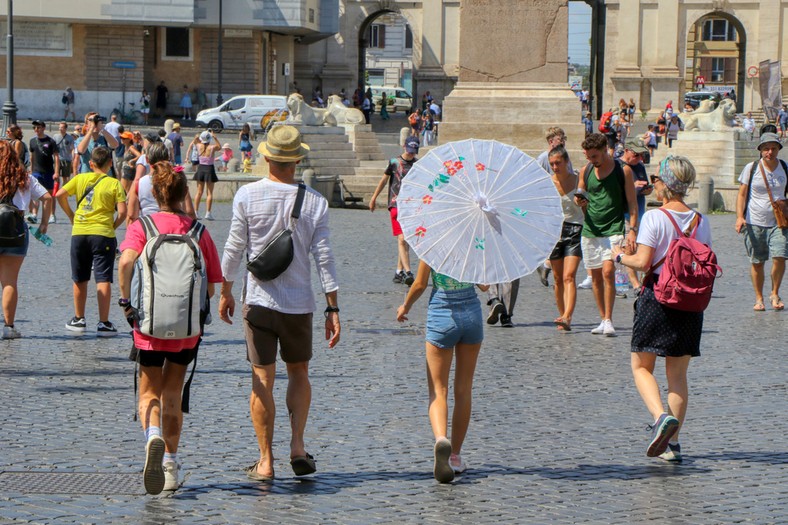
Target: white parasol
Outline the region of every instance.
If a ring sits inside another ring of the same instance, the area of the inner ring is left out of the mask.
[[[438,146],[415,163],[403,180],[397,201],[398,217],[406,240],[418,256],[436,271],[463,282],[486,284],[509,282],[532,272],[549,256],[561,234],[563,218],[559,194],[551,178],[533,158],[514,147],[496,141],[471,139]]]

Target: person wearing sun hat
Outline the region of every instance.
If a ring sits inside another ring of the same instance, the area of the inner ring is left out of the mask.
[[[194,198],[194,208],[195,214],[198,214],[199,206],[203,192],[206,191],[206,209],[205,220],[215,220],[211,212],[213,199],[213,188],[215,183],[219,180],[215,168],[215,158],[217,153],[220,149],[220,144],[214,135],[211,131],[205,131],[200,134],[200,142],[197,147],[198,153],[199,163],[193,179],[198,184]]]
[[[788,228],[779,228],[770,202],[788,198],[788,165],[777,156],[782,147],[778,134],[767,132],[761,134],[758,147],[760,159],[747,164],[739,176],[740,189],[737,197],[735,230],[743,235],[745,247],[751,263],[751,278],[755,294],[754,311],[764,311],[763,285],[765,278],[765,264],[768,259],[772,258],[770,303],[774,310],[784,310],[784,304],[779,295],[779,290],[785,271],[785,261],[788,256]]]
[[[295,178],[296,166],[310,151],[297,128],[279,124],[268,132],[266,141],[257,148],[269,165],[270,177],[241,187],[234,197],[231,224],[222,259],[223,278],[219,306],[220,319],[231,325],[236,303],[231,290],[248,252],[252,258],[286,227],[292,229],[293,260],[282,274],[272,280],[260,281],[250,273],[244,272],[246,294],[242,314],[248,359],[253,372],[250,412],[260,451],[259,459],[246,470],[247,477],[257,481],[274,480],[274,461],[272,449],[275,407],[273,392],[278,344],[287,371],[288,383],[286,399],[292,433],[290,444],[290,465],[296,477],[316,472],[316,459],[305,450],[304,435],[311,399],[311,389],[308,373],[309,362],[312,356],[312,318],[316,306],[311,285],[309,255],[313,255],[327,304],[325,311],[325,331],[329,349],[333,348],[340,340],[340,328],[335,263],[329,241],[328,202],[315,190],[297,185]],[[299,219],[295,222],[290,217],[300,192],[303,196]]]

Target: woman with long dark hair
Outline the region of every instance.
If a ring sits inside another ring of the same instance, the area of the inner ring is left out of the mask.
[[[2,296],[2,306],[4,318],[2,339],[13,339],[21,337],[21,333],[14,325],[18,300],[17,282],[20,269],[28,250],[30,233],[22,217],[32,198],[43,202],[42,222],[39,228],[40,233],[46,233],[53,203],[51,195],[37,180],[27,173],[20,161],[17,153],[7,141],[0,141],[0,202],[7,206],[14,206],[18,211],[24,234],[23,240],[0,239],[0,283],[3,289]]]

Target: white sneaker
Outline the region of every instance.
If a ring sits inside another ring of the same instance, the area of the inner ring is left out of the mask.
[[[180,485],[179,480],[179,473],[181,465],[173,461],[168,461],[163,463],[164,479],[164,491],[173,491],[178,489]]]
[[[21,332],[15,328],[7,325],[3,327],[2,335],[2,339],[14,339],[21,338],[22,336]]]
[[[456,474],[461,474],[466,471],[467,467],[460,455],[456,454],[451,454],[449,461],[450,465]]]
[[[603,321],[604,329],[603,327],[603,332],[605,336],[610,337],[614,337],[616,336],[616,332],[613,326],[612,321],[608,319]]]
[[[57,223],[57,220],[55,216],[53,215],[51,215],[48,221],[48,223],[53,224],[53,223]]]
[[[592,279],[590,276],[586,276],[586,277],[577,287],[581,289],[591,289],[592,287]]]
[[[165,482],[165,477],[162,462],[165,451],[165,443],[162,437],[158,436],[151,436],[148,440],[146,446],[146,460],[143,472],[143,476],[144,486],[147,493],[153,495],[159,494],[163,489]]]
[[[596,335],[601,335],[605,333],[605,321],[602,321],[599,325],[599,326],[591,330],[591,334]]]
[[[205,217],[205,220],[213,221],[214,219],[214,217],[210,211],[206,213],[204,219]]]

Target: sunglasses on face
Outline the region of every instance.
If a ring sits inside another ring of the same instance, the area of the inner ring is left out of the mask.
[[[655,175],[651,175],[650,178],[652,184],[656,183],[657,181],[662,182],[662,180],[659,176]]]

